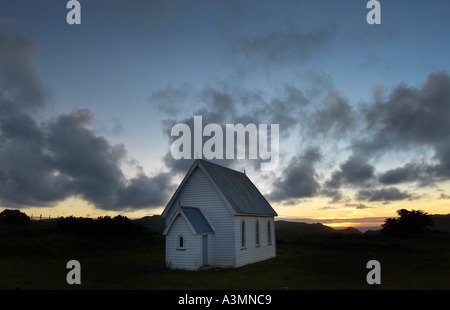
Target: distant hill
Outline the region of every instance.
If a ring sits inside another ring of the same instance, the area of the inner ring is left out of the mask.
[[[281,221],[275,221],[275,227],[277,236],[284,237],[282,236],[303,235],[330,234],[334,233],[349,234],[362,234],[359,230],[350,227],[345,229],[337,230],[325,225],[318,223],[313,224],[309,224],[301,222],[294,222],[279,220]],[[158,232],[163,232],[165,225],[165,220],[162,216],[158,215],[151,216],[146,216],[142,218],[133,220],[133,222],[137,223]]]
[[[350,227],[343,229],[337,229],[318,223],[310,224],[302,222],[297,222],[281,220],[277,220],[275,224],[276,233],[278,237],[285,237],[303,235],[313,235],[334,234],[338,233],[343,234],[362,234],[362,232],[356,228]],[[165,226],[165,219],[159,215],[154,215],[152,216],[146,216],[142,218],[133,220],[133,222],[140,224],[158,232],[162,232]],[[447,232],[450,232],[450,214],[446,215],[432,215],[434,225],[434,229]],[[380,232],[380,230],[372,231],[374,230],[368,230],[367,234]]]
[[[155,215],[151,216],[146,216],[142,218],[133,220],[133,222],[134,222],[149,228],[154,231],[161,232],[164,230],[165,226],[165,220],[162,216],[158,215]]]
[[[281,220],[279,221],[275,221],[275,226],[277,237],[289,237],[301,235],[312,235],[335,234],[339,233],[342,234],[362,234],[362,232],[354,228],[349,227],[349,228],[338,230],[328,226],[318,223],[310,224],[302,222],[294,222]]]
[[[352,227],[346,227],[348,228],[337,230],[338,229],[334,229],[337,233],[346,234],[363,234],[363,232],[362,232],[356,228]]]

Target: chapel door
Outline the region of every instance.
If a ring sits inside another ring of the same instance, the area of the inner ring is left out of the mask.
[[[203,235],[202,238],[202,264],[205,265],[203,266],[208,265],[208,235]]]

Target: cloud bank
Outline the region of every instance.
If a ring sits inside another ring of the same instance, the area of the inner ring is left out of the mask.
[[[403,189],[402,185],[413,185],[419,188],[450,180],[450,83],[450,75],[444,71],[432,72],[425,77],[422,86],[412,86],[402,83],[395,85],[387,92],[377,88],[372,97],[362,104],[351,102],[345,94],[334,88],[332,79],[326,72],[299,67],[298,79],[277,85],[276,91],[245,88],[237,82],[228,80],[198,89],[186,84],[179,86],[170,85],[149,94],[150,104],[156,107],[162,116],[163,132],[167,141],[167,152],[162,160],[165,170],[149,177],[138,165],[136,177],[127,178],[121,168],[128,156],[125,144],[114,144],[90,128],[96,118],[89,109],[75,108],[72,112],[41,120],[51,92],[37,75],[33,64],[40,47],[36,42],[12,32],[4,25],[0,25],[0,203],[4,206],[51,206],[71,196],[78,196],[103,210],[134,210],[164,206],[174,189],[174,176],[185,174],[193,160],[174,160],[170,153],[170,145],[175,139],[169,135],[173,124],[184,123],[193,127],[193,115],[202,115],[204,124],[213,123],[223,125],[227,123],[280,124],[280,139],[293,141],[295,153],[282,153],[283,162],[280,170],[265,176],[269,189],[266,195],[271,202],[290,202],[305,198],[328,197],[331,203],[352,201],[360,209],[366,208],[366,202],[385,202],[416,199],[420,197]],[[249,35],[237,35],[227,41],[236,57],[282,66],[298,65],[319,55],[332,44],[336,32],[332,26],[306,32],[293,29]],[[258,168],[261,163],[257,160],[247,161],[215,160],[226,166]],[[379,162],[404,153],[407,159],[393,167],[385,168]],[[348,189],[354,190],[354,197],[345,197]],[[341,154],[344,158],[331,154],[332,149]]]
[[[71,196],[78,196],[104,210],[120,210],[158,207],[166,202],[171,185],[169,174],[161,173],[152,177],[147,175],[140,170],[135,178],[127,179],[120,168],[127,156],[125,145],[113,145],[104,137],[97,135],[89,126],[95,117],[89,109],[75,109],[69,114],[60,115],[55,118],[39,122],[37,115],[45,108],[49,91],[36,74],[34,67],[34,59],[39,48],[37,43],[20,35],[13,33],[3,25],[0,25],[0,182],[0,203],[4,206],[20,207],[29,206],[51,206]]]
[[[199,91],[192,88],[187,92],[169,87],[165,96],[162,91],[151,97],[152,104],[164,106],[166,110],[180,102],[195,102],[191,107],[193,115],[202,115],[206,121],[220,124],[241,122],[245,124],[263,122],[280,124],[282,138],[299,137],[298,144],[303,150],[285,161],[285,165],[276,176],[272,176],[271,192],[266,196],[272,201],[290,201],[307,197],[330,197],[332,202],[364,201],[381,202],[418,199],[421,195],[416,195],[401,189],[402,185],[414,185],[420,188],[433,185],[450,179],[450,148],[447,140],[450,135],[449,119],[450,115],[450,75],[442,71],[430,73],[420,87],[414,87],[401,83],[395,86],[386,94],[377,93],[364,104],[352,105],[344,94],[331,88],[330,83],[318,93],[308,93],[304,87],[289,84],[284,86],[284,91],[270,98],[266,93],[230,85],[209,87]],[[333,163],[339,168],[327,172],[323,170],[323,162],[331,154],[326,154],[323,145],[333,145],[337,150],[341,144],[351,154],[341,162]],[[191,162],[184,164],[174,160],[168,151],[164,163],[175,172],[186,172]],[[175,118],[164,119],[166,135],[169,141],[173,140],[169,133],[174,123],[186,123],[192,127],[192,118]],[[379,163],[388,162],[390,157],[402,156],[411,160],[391,169],[383,169]],[[343,192],[350,189],[355,192],[354,197],[345,197]],[[230,166],[239,164],[222,160],[221,163]],[[319,80],[316,90],[321,87]]]

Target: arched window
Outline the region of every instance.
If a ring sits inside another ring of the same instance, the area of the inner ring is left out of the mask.
[[[184,248],[184,239],[182,235],[180,235],[178,241],[178,247],[181,248],[179,249]]]
[[[245,240],[246,242],[246,236],[245,225],[245,221],[243,220],[241,224],[241,249],[245,249],[246,244]]]
[[[271,224],[270,219],[267,223],[268,240],[268,244],[271,245],[272,241],[271,232]]]
[[[260,221],[256,220],[256,246],[258,247],[260,244],[260,237],[259,222]]]

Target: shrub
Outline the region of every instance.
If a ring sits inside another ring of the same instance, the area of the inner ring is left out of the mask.
[[[26,224],[30,222],[30,217],[28,216],[24,213],[19,210],[4,209],[0,214],[0,224]]]
[[[430,215],[426,212],[419,210],[415,210],[409,211],[405,209],[397,210],[397,214],[401,217],[394,219],[396,218],[388,218],[382,226],[382,232],[397,235],[408,236],[412,234],[422,233],[429,230],[429,228],[433,226],[433,223]]]

